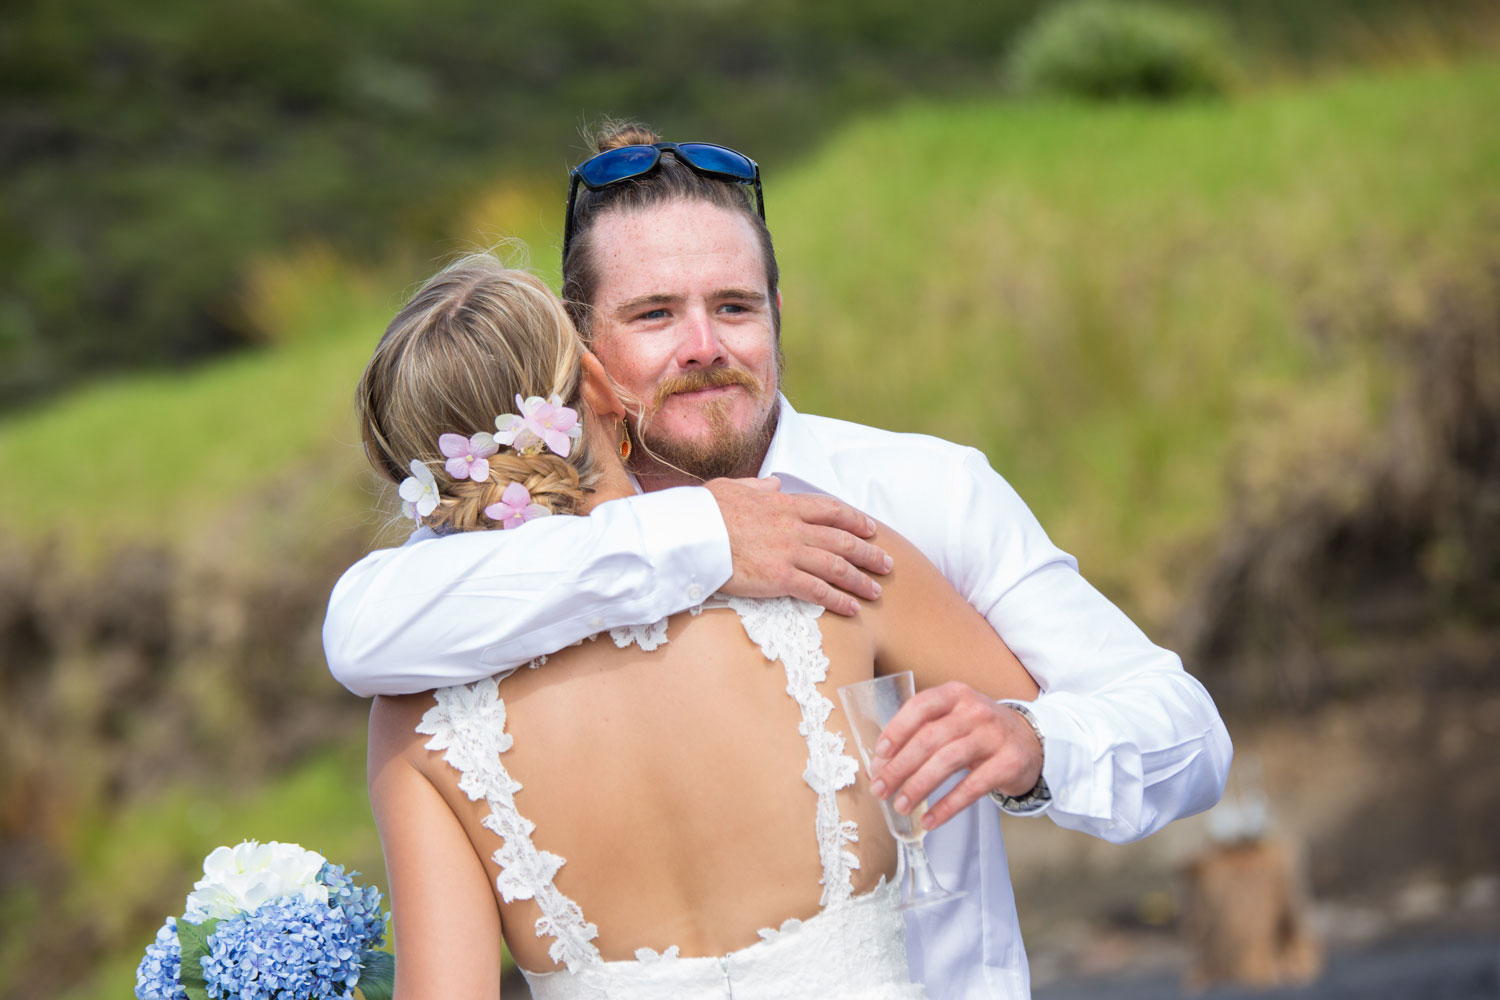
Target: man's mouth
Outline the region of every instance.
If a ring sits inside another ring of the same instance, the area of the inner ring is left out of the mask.
[[[701,388],[680,390],[672,395],[694,399],[711,398],[728,393],[737,389],[744,389],[739,384],[729,385],[707,386]]]

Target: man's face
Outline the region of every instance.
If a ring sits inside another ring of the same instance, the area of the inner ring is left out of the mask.
[[[755,475],[773,431],[778,407],[777,350],[765,270],[754,228],[744,216],[700,201],[677,201],[635,212],[609,212],[593,228],[592,250],[599,277],[594,307],[592,347],[610,374],[646,406],[644,441],[662,458],[696,476]]]

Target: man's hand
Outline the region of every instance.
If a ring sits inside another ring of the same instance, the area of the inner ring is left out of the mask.
[[[715,479],[705,485],[716,498],[730,539],[733,575],[721,589],[726,593],[747,597],[791,596],[816,604],[841,615],[855,615],[859,598],[874,599],[880,595],[880,585],[867,574],[885,574],[892,568],[890,555],[867,540],[875,534],[875,523],[868,516],[829,496],[816,494],[782,494],[777,477],[762,479]]]
[[[872,792],[882,799],[895,792],[894,808],[904,815],[954,774],[966,768],[971,772],[937,803],[931,803],[921,822],[926,829],[936,828],[994,788],[1018,798],[1033,790],[1041,775],[1043,752],[1034,729],[1018,711],[996,702],[967,685],[956,681],[921,692],[904,705],[883,731],[872,760]]]

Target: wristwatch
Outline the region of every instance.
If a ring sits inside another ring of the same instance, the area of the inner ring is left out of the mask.
[[[1044,810],[1051,803],[1052,795],[1045,779],[1039,775],[1037,783],[1030,791],[1020,796],[1011,796],[997,789],[992,790],[988,793],[991,799],[1006,813],[1018,816],[1034,815]],[[1010,702],[1002,702],[1004,706],[1015,711],[1023,717],[1031,727],[1037,738],[1045,760],[1045,738],[1032,712],[1021,704]]]

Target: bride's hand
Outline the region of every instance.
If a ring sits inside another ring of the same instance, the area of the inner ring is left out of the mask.
[[[875,523],[867,515],[832,497],[819,494],[782,494],[776,476],[765,479],[713,480],[706,484],[717,500],[731,544],[732,577],[721,589],[728,594],[746,597],[792,596],[846,616],[856,614],[859,598],[874,599],[880,595],[880,585],[867,574],[887,574],[893,565],[888,553],[867,540],[875,534]]]

